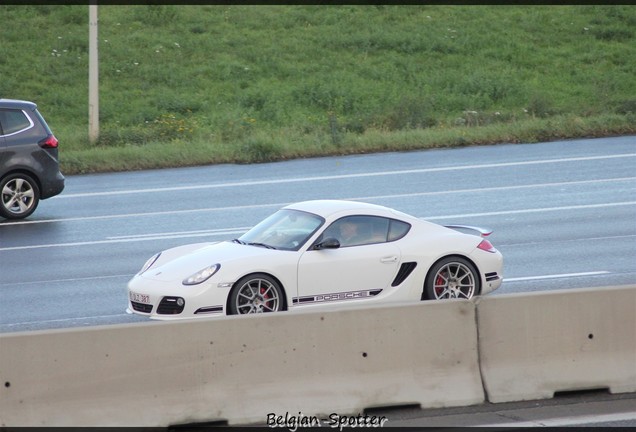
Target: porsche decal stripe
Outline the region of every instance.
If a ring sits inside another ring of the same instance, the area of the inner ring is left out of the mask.
[[[377,289],[373,290],[353,291],[348,292],[332,293],[322,294],[311,296],[296,297],[292,300],[294,305],[298,305],[327,302],[336,301],[354,300],[376,296],[383,290],[381,289]]]

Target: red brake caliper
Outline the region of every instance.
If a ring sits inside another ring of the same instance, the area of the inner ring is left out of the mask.
[[[272,307],[268,304],[266,303],[268,302],[270,298],[269,295],[266,294],[267,290],[265,288],[261,287],[260,289],[260,293],[263,297],[264,301],[262,302],[269,308],[271,308]]]
[[[435,289],[436,293],[438,296],[443,293],[444,289],[443,284],[444,286],[444,278],[440,275],[438,275],[438,276],[435,283]]]

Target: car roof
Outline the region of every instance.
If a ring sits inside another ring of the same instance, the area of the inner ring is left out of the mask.
[[[326,218],[336,213],[339,213],[345,211],[353,213],[364,213],[369,210],[378,211],[389,213],[396,213],[394,210],[380,205],[354,201],[340,200],[310,200],[292,204],[285,207],[284,208],[304,211],[316,214]]]
[[[32,110],[36,109],[37,105],[33,102],[22,100],[10,99],[0,98],[0,108],[12,108]]]

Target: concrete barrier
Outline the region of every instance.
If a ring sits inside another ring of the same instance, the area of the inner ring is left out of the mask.
[[[607,287],[591,289],[566,290],[525,294],[514,294],[485,297],[477,301],[477,308],[480,361],[484,386],[488,400],[495,403],[502,402],[551,398],[555,392],[605,388],[613,393],[636,392],[636,287]]]
[[[482,403],[485,399],[479,371],[475,319],[475,306],[471,301],[427,302],[411,305],[317,312],[275,314],[175,322],[153,322],[138,324],[4,334],[0,336],[0,426],[161,426],[219,420],[234,424],[268,421],[268,414],[298,416],[362,413],[363,408],[416,403],[426,407],[463,406]]]

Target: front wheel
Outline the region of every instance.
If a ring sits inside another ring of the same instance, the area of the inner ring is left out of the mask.
[[[467,260],[461,257],[448,257],[439,261],[432,267],[427,276],[424,287],[423,298],[434,300],[460,298],[469,299],[480,292],[480,281],[479,274],[474,265]]]
[[[243,314],[260,313],[281,311],[283,308],[283,291],[278,282],[270,276],[265,274],[253,274],[240,279],[235,285],[230,293],[229,314]]]
[[[18,173],[9,175],[0,181],[0,216],[9,219],[19,219],[26,218],[34,212],[39,202],[40,196],[39,188],[34,179],[25,174]]]

